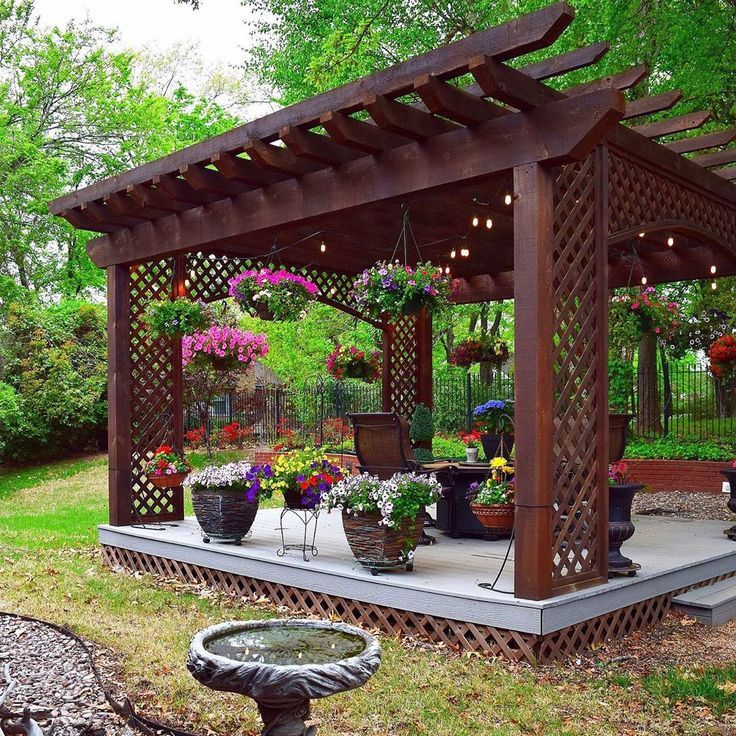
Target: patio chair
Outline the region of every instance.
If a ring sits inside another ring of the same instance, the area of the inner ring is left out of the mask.
[[[358,460],[358,469],[376,476],[383,481],[398,472],[410,472],[427,473],[436,472],[441,468],[426,469],[414,457],[409,436],[409,428],[406,419],[394,412],[385,413],[357,413],[348,415],[353,425],[355,449]],[[423,531],[420,544],[434,544],[437,540]],[[425,526],[434,526],[435,522],[430,515],[426,513]]]

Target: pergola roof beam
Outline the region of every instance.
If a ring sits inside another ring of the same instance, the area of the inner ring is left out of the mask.
[[[713,153],[692,157],[691,160],[695,163],[707,168],[736,162],[736,148],[719,151],[714,153]]]
[[[92,219],[83,213],[80,208],[74,208],[69,210],[65,210],[60,213],[61,217],[66,220],[74,227],[78,229],[95,232],[112,233],[124,228],[123,226],[106,223],[101,223]]]
[[[179,172],[186,182],[192,186],[195,190],[202,190],[223,196],[235,196],[253,188],[238,182],[227,179],[217,172],[200,165],[181,165]]]
[[[372,124],[359,120],[338,112],[329,112],[320,117],[320,123],[334,141],[341,144],[369,154],[376,154],[408,143],[409,139],[390,132]]]
[[[626,112],[623,119],[626,120],[641,116],[655,113],[670,109],[681,100],[683,96],[681,90],[677,89],[656,95],[640,98],[627,102]]]
[[[167,196],[157,189],[141,185],[132,185],[126,188],[126,193],[142,207],[162,210],[168,213],[173,212],[179,212],[188,208],[188,205],[176,201]]]
[[[646,65],[636,65],[622,72],[615,74],[603,77],[584,83],[565,88],[563,91],[567,96],[574,96],[582,94],[586,94],[596,90],[611,88],[621,90],[625,90],[634,87],[646,78],[648,74],[648,69]]]
[[[296,156],[286,148],[276,146],[261,140],[253,140],[245,145],[245,151],[254,162],[265,169],[292,177],[298,177],[324,168],[325,164],[319,164]]]
[[[105,205],[118,215],[127,216],[152,221],[168,215],[171,211],[158,209],[145,205],[141,205],[136,200],[129,198],[127,194],[117,193],[112,193],[104,198]]]
[[[361,154],[330,139],[329,137],[304,130],[298,127],[285,127],[280,132],[280,137],[288,148],[295,156],[305,158],[326,165],[334,165],[358,158]]]
[[[521,67],[520,71],[533,79],[542,80],[557,76],[589,66],[598,62],[608,53],[611,45],[607,42],[599,42],[551,57],[542,61]]]
[[[727,167],[729,168],[720,169],[713,171],[721,177],[729,181],[736,180],[736,167]]]
[[[729,144],[736,138],[736,128],[731,128],[725,130],[701,135],[688,137],[675,141],[667,142],[663,144],[666,148],[677,153],[686,153],[709,149]]]
[[[700,127],[712,117],[712,111],[697,111],[639,126],[632,127],[632,130],[648,138],[656,138]]]
[[[242,233],[256,233],[300,221],[309,221],[331,213],[345,212],[363,205],[381,202],[464,183],[468,185],[529,161],[545,161],[552,164],[586,156],[624,113],[624,97],[615,90],[602,90],[590,95],[557,101],[524,113],[513,114],[480,123],[472,128],[460,128],[430,139],[423,144],[410,144],[385,152],[379,158],[365,157],[305,176],[300,180],[290,180],[212,204],[206,222],[195,209],[138,228],[91,241],[88,246],[91,257],[99,265],[132,262],[191,249],[213,247]],[[500,140],[514,140],[514,146],[489,144]]]
[[[276,173],[263,168],[252,161],[230,153],[223,152],[215,154],[211,157],[211,162],[225,178],[245,183],[252,186],[267,186],[285,180],[288,176]]]
[[[400,134],[415,141],[423,141],[458,128],[455,124],[411,106],[400,103],[383,95],[376,95],[365,99],[365,108],[378,126],[391,132]]]
[[[91,220],[107,226],[118,226],[124,228],[134,227],[146,221],[141,218],[119,215],[107,206],[94,202],[89,203],[83,203],[80,208],[82,214]]]
[[[349,113],[362,109],[365,98],[380,93],[394,98],[412,91],[415,79],[425,74],[433,74],[444,81],[466,73],[469,60],[482,52],[499,60],[505,60],[547,47],[557,40],[574,18],[574,10],[565,2],[560,2],[441,47],[270,114],[234,129],[132,170],[56,199],[49,206],[54,215],[84,202],[101,199],[105,193],[124,190],[127,186],[151,181],[154,177],[178,171],[180,166],[193,163],[209,163],[212,156],[220,152],[239,153],[250,140],[274,140],[282,128],[288,126],[316,126],[323,114],[330,111]]]
[[[194,206],[198,206],[216,201],[222,197],[202,190],[197,190],[185,181],[169,174],[164,174],[159,176],[154,177],[153,182],[154,186],[176,201],[183,202]]]
[[[442,81],[431,75],[426,75],[415,81],[415,89],[430,112],[443,115],[461,124],[469,125],[507,114],[508,110],[493,103],[485,101],[479,97],[451,84]]]

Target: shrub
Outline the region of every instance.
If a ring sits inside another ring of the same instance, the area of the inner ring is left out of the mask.
[[[625,453],[625,458],[632,459],[698,460],[705,461],[731,461],[736,455],[736,441],[722,440],[692,440],[674,437],[666,437],[653,440],[636,438],[629,440]]]
[[[410,425],[410,437],[413,442],[430,442],[434,435],[434,425],[431,410],[421,402],[415,408]]]
[[[21,408],[21,401],[19,396],[13,387],[5,383],[0,382],[0,458],[2,458],[4,449],[8,442],[12,443],[13,437],[17,436],[22,433],[23,415]]]

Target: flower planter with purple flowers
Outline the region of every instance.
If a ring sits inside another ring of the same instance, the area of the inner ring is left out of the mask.
[[[310,301],[320,294],[316,284],[300,275],[284,269],[275,270],[268,268],[246,270],[229,280],[229,296],[233,297],[244,310],[254,312],[262,319],[284,321],[296,320],[302,318]]]

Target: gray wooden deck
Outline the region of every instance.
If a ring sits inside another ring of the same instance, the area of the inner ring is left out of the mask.
[[[275,509],[260,510],[250,538],[239,547],[202,542],[199,527],[192,517],[162,530],[100,526],[100,543],[232,573],[409,611],[531,633],[544,634],[671,591],[736,570],[736,543],[723,537],[725,522],[646,517],[635,518],[637,532],[622,551],[643,566],[636,578],[616,578],[603,585],[540,602],[518,599],[510,594],[482,589],[477,583],[493,581],[506,553],[508,541],[454,540],[432,529],[439,542],[433,546],[417,548],[414,571],[391,570],[374,577],[369,571],[353,563],[338,514],[321,514],[317,536],[318,556],[304,563],[299,552],[289,552],[281,558],[275,554],[281,543],[277,532],[279,511]],[[497,585],[501,592],[513,590],[513,551]],[[297,541],[297,522],[292,522],[288,541]]]

